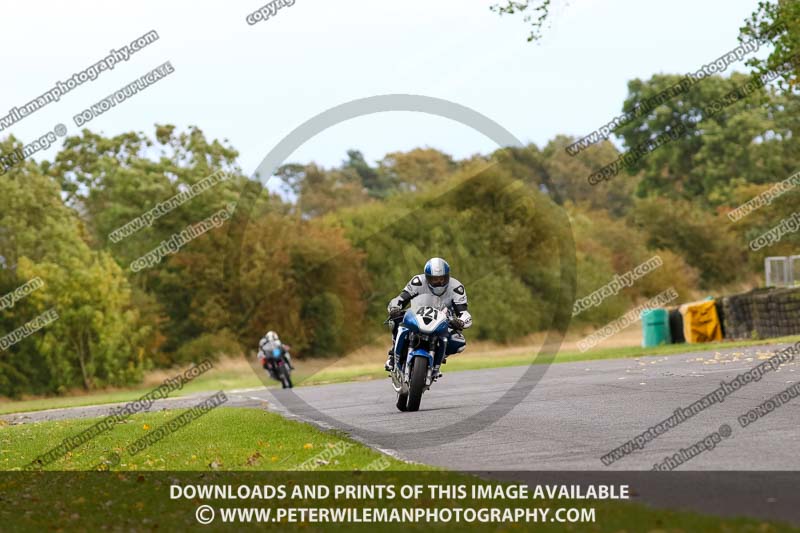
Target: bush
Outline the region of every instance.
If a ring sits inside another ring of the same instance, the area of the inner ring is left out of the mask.
[[[745,264],[747,259],[746,244],[739,241],[733,233],[728,218],[707,211],[686,201],[654,197],[637,201],[630,217],[630,222],[645,234],[647,246],[652,249],[665,249],[670,250],[683,257],[688,264],[700,272],[700,284],[702,288],[716,287],[738,281],[744,273],[742,269],[729,266]]]
[[[176,353],[174,358],[174,362],[179,364],[192,363],[199,363],[207,359],[214,361],[222,357],[238,357],[243,355],[242,351],[242,347],[233,335],[227,329],[216,333],[207,333],[183,345]]]
[[[369,312],[377,327],[385,313],[386,303],[398,294],[413,276],[420,273],[427,259],[436,256],[445,258],[451,264],[451,275],[465,285],[479,338],[504,341],[523,336],[533,331],[551,327],[552,317],[563,291],[561,272],[562,266],[569,271],[570,265],[562,265],[561,250],[569,240],[565,214],[547,196],[517,180],[511,179],[505,170],[494,165],[479,172],[463,171],[441,184],[418,193],[392,197],[379,208],[373,205],[340,211],[329,223],[342,226],[352,243],[365,254],[371,292],[368,296]]]

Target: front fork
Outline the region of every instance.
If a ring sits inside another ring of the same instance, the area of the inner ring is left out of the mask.
[[[406,393],[408,390],[409,376],[408,369],[409,333],[408,329],[400,325],[397,332],[393,349],[395,360],[394,370],[392,373],[392,379],[394,387],[396,391]],[[433,366],[428,369],[427,387],[429,388],[434,381],[438,378],[433,372],[433,368],[440,366],[445,355],[448,341],[448,338],[440,338],[433,359]]]
[[[408,347],[408,329],[403,327],[402,325],[398,325],[393,348],[394,366],[391,376],[395,391],[402,394],[408,394],[408,376],[406,370],[405,357]]]

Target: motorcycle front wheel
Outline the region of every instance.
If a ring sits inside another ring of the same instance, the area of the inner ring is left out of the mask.
[[[411,371],[411,375],[407,406],[407,410],[413,412],[418,410],[421,402],[421,398],[426,385],[428,366],[428,359],[421,357],[417,357],[413,362],[413,367]]]
[[[398,392],[397,395],[397,401],[396,406],[400,411],[404,412],[408,410],[407,406],[408,400],[408,393],[404,393]]]
[[[284,389],[293,387],[289,374],[288,369],[283,365],[280,370],[280,380]]]

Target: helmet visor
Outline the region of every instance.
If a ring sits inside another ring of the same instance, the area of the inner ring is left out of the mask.
[[[442,287],[446,286],[449,280],[449,276],[445,275],[439,276],[427,276],[427,280],[429,285],[433,287]]]

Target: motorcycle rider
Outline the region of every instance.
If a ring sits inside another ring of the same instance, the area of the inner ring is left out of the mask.
[[[264,337],[259,341],[259,349],[258,356],[263,368],[271,372],[271,368],[268,368],[273,358],[273,350],[278,349],[281,351],[281,357],[291,370],[294,370],[291,360],[291,356],[289,352],[290,346],[281,342],[276,332],[272,331],[268,331]]]
[[[424,268],[424,274],[417,275],[412,278],[398,296],[389,302],[387,310],[394,323],[392,334],[393,338],[392,346],[389,350],[384,370],[393,371],[395,362],[395,345],[399,323],[404,313],[403,309],[414,297],[424,294],[432,294],[441,298],[443,304],[449,308],[453,315],[450,321],[450,334],[444,357],[464,351],[466,342],[461,330],[468,328],[472,325],[472,317],[468,310],[467,296],[464,286],[456,279],[450,277],[450,265],[442,258],[435,257],[428,260]],[[435,376],[441,376],[438,364],[433,369]]]

